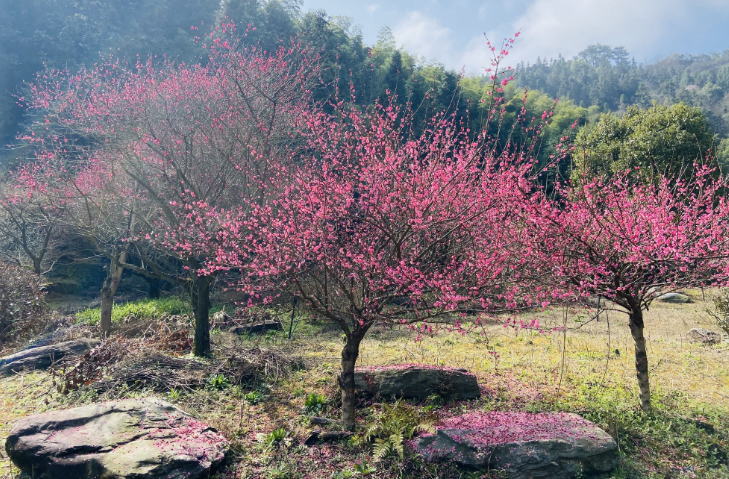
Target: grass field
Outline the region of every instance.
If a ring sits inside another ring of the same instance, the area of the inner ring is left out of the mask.
[[[435,405],[438,414],[445,417],[469,410],[574,411],[604,427],[619,443],[622,465],[611,476],[617,478],[652,478],[675,477],[729,478],[725,455],[729,452],[729,344],[709,347],[687,342],[686,335],[692,327],[714,328],[700,292],[690,292],[693,303],[671,305],[657,302],[646,315],[646,332],[655,412],[647,416],[639,411],[632,342],[625,314],[604,311],[597,322],[589,311],[561,308],[522,316],[526,321],[537,317],[546,328],[567,327],[566,331],[544,333],[506,328],[496,320],[467,334],[443,332],[415,343],[415,334],[407,329],[373,329],[365,341],[359,361],[362,366],[402,363],[418,363],[465,367],[474,372],[487,393],[482,399],[468,403]],[[460,472],[444,466],[428,466],[415,457],[392,456],[374,464],[369,445],[348,443],[310,448],[301,445],[311,427],[303,408],[307,394],[320,393],[328,400],[323,413],[336,418],[338,397],[335,378],[339,370],[341,332],[320,326],[303,323],[292,342],[282,333],[241,339],[244,343],[281,348],[303,357],[307,367],[282,378],[268,378],[254,385],[203,389],[190,394],[169,393],[167,398],[214,425],[232,441],[230,459],[217,478],[247,478],[424,477],[478,477],[482,474]],[[0,380],[0,440],[5,438],[14,419],[39,411],[97,400],[91,395],[66,397],[54,393],[46,373],[33,374]],[[382,405],[375,403],[361,403],[359,425],[375,419]],[[268,445],[260,439],[277,429],[285,432],[285,438]],[[15,477],[9,461],[0,458],[0,477]],[[213,333],[213,342],[239,341],[226,333]]]

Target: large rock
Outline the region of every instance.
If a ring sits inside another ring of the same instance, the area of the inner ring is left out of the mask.
[[[561,413],[551,413],[535,414],[519,412],[492,412],[488,413],[473,413],[444,420],[436,434],[419,437],[410,443],[413,449],[430,460],[443,460],[452,461],[469,468],[503,470],[511,479],[531,479],[544,478],[561,479],[608,472],[618,465],[617,446],[612,437],[592,423],[575,414]]]
[[[94,339],[89,339],[83,338],[47,346],[31,348],[0,359],[0,375],[6,375],[23,370],[46,369],[55,362],[69,355],[79,355],[95,347],[101,341]]]
[[[16,466],[36,479],[89,479],[94,478],[117,479],[194,479],[209,476],[211,469],[222,461],[227,447],[227,441],[213,429],[170,404],[158,399],[149,398],[138,400],[126,400],[102,403],[66,410],[49,412],[24,418],[15,423],[6,442],[6,451]]]
[[[722,343],[722,336],[718,333],[714,331],[706,329],[698,328],[692,328],[688,333],[687,337],[689,341],[694,342],[710,345]]]
[[[690,297],[684,294],[678,293],[667,293],[657,297],[658,301],[669,303],[676,303],[681,304],[686,303],[690,303],[691,301]]]
[[[362,393],[368,395],[377,395],[387,398],[395,397],[400,398],[410,398],[423,400],[434,394],[450,399],[461,400],[474,399],[480,397],[481,392],[475,376],[464,369],[454,369],[423,365],[404,365],[358,368],[355,373],[355,388]]]

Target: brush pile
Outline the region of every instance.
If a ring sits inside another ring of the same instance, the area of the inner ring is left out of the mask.
[[[255,383],[266,377],[277,379],[293,369],[301,366],[301,361],[280,349],[256,347],[245,348],[240,344],[216,349],[214,357],[201,359],[190,356],[192,341],[188,330],[171,328],[170,323],[160,322],[155,327],[149,326],[140,336],[132,337],[117,335],[105,340],[98,346],[71,362],[62,362],[52,370],[54,385],[59,393],[65,394],[84,388],[93,390],[100,394],[111,397],[118,391],[149,391],[157,393],[165,393],[171,391],[189,392],[194,389],[205,387],[210,378],[222,375],[233,385]]]

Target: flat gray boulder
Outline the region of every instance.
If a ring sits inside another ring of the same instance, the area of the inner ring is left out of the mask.
[[[100,340],[83,338],[52,345],[32,348],[21,351],[12,355],[0,358],[0,375],[7,375],[24,370],[38,370],[47,369],[55,362],[67,356],[82,354],[99,344]]]
[[[447,419],[439,427],[436,434],[418,437],[410,443],[412,449],[429,460],[446,460],[473,469],[495,469],[504,471],[510,479],[536,479],[541,478],[564,479],[607,473],[618,465],[617,445],[611,436],[590,422],[575,414],[559,413],[490,412],[468,414]]]
[[[709,345],[718,344],[722,342],[722,336],[717,332],[711,330],[700,328],[692,328],[688,333],[687,337],[689,341]]]
[[[475,376],[464,369],[439,368],[434,366],[401,364],[388,366],[359,368],[355,372],[355,387],[360,393],[371,396],[378,395],[385,398],[407,398],[423,400],[432,395],[436,394],[448,399],[463,400],[474,399],[480,397],[481,391]]]
[[[49,412],[23,418],[14,424],[6,441],[7,454],[16,466],[36,479],[89,479],[94,478],[117,479],[195,479],[209,476],[211,469],[221,463],[228,446],[226,439],[215,430],[172,405],[157,398],[145,398],[100,403],[66,410]]]
[[[681,304],[686,303],[690,303],[691,301],[690,297],[684,294],[678,293],[667,293],[657,297],[658,301],[669,303]]]

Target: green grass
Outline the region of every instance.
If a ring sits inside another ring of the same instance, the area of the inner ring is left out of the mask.
[[[112,322],[118,322],[132,314],[138,319],[157,319],[167,314],[173,315],[184,314],[191,314],[191,307],[189,303],[177,297],[169,297],[157,299],[147,299],[129,302],[121,304],[114,304],[112,310]],[[93,325],[99,322],[100,318],[100,308],[92,308],[78,312],[76,316],[79,322]]]

